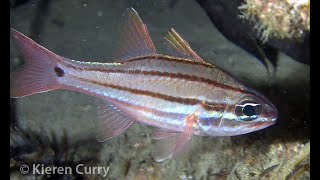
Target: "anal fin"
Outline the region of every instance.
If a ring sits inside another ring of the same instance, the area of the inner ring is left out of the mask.
[[[97,111],[98,115],[97,122],[97,135],[96,137],[99,142],[104,142],[110,139],[119,135],[124,132],[133,125],[135,121],[129,118],[120,108],[109,102],[100,100],[98,102],[98,107]]]
[[[160,130],[154,133],[153,135],[153,139],[157,139],[156,150],[153,154],[153,157],[155,161],[160,162],[170,158],[174,158],[181,157],[184,151],[185,152],[186,152],[186,148],[191,139],[191,138],[193,134],[193,125],[196,119],[196,115],[192,114],[191,115],[187,117],[186,121],[185,126],[182,132],[173,132]]]

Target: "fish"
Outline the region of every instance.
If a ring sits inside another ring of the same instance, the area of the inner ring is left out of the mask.
[[[104,142],[123,133],[136,123],[157,128],[152,135],[159,147],[153,154],[153,159],[158,162],[177,157],[185,150],[193,136],[233,136],[245,134],[262,129],[274,124],[278,116],[277,108],[262,94],[246,86],[226,71],[204,60],[192,50],[190,45],[172,27],[164,38],[170,52],[166,54],[161,54],[157,52],[146,26],[133,8],[128,8],[126,12],[126,20],[121,27],[119,49],[113,62],[94,62],[78,61],[64,57],[52,52],[16,30],[11,28],[11,34],[25,62],[10,74],[10,98],[18,98],[60,89],[74,91],[95,97],[97,101],[97,137],[98,142]]]

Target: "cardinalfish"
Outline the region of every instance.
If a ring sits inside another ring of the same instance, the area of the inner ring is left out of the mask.
[[[14,98],[18,98],[59,89],[75,91],[95,97],[100,100],[97,112],[97,140],[103,142],[117,136],[124,132],[136,122],[159,128],[153,133],[153,138],[159,140],[169,140],[154,155],[154,159],[159,162],[169,158],[176,157],[187,145],[193,135],[204,136],[234,136],[248,133],[268,127],[276,122],[278,112],[274,105],[263,95],[245,86],[222,69],[205,61],[191,49],[190,45],[172,28],[165,38],[167,45],[171,51],[170,55],[158,54],[147,29],[135,9],[131,8],[127,10],[126,20],[121,31],[121,41],[117,60],[111,63],[89,62],[78,61],[60,56],[43,47],[16,30],[11,29],[12,35],[20,50],[25,62],[21,67],[11,73],[10,95]]]

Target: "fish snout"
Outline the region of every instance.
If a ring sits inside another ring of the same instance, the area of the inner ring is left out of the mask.
[[[275,123],[278,117],[278,111],[276,107],[273,104],[269,103],[271,104],[266,104],[265,107],[264,115],[263,116],[265,117],[266,121],[271,122],[273,123],[271,124]]]

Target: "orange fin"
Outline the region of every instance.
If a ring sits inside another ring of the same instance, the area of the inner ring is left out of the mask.
[[[103,142],[108,140],[119,135],[124,132],[133,125],[135,121],[131,120],[120,108],[106,101],[100,100],[97,101],[98,107],[97,111],[98,115],[97,122],[97,135],[96,137],[99,142]]]
[[[124,24],[123,25],[120,29],[120,38],[119,49],[116,53],[115,56],[118,58],[123,59],[127,59],[135,57],[156,54],[156,50],[148,31],[147,26],[143,23],[138,14],[133,8],[128,8],[127,11],[127,17]]]
[[[166,44],[169,48],[169,50],[173,51],[173,55],[183,58],[191,59],[195,61],[204,62],[205,62],[204,60],[193,51],[188,43],[172,28],[171,29],[166,36],[165,39],[167,42]]]
[[[193,114],[187,117],[185,126],[182,133],[166,131],[160,131],[156,132],[153,136],[154,139],[160,139],[157,143],[156,151],[153,154],[154,161],[161,162],[169,158],[174,158],[181,157],[181,155],[185,153],[182,152],[186,152],[186,148],[193,134],[193,127],[196,117],[197,116]]]

